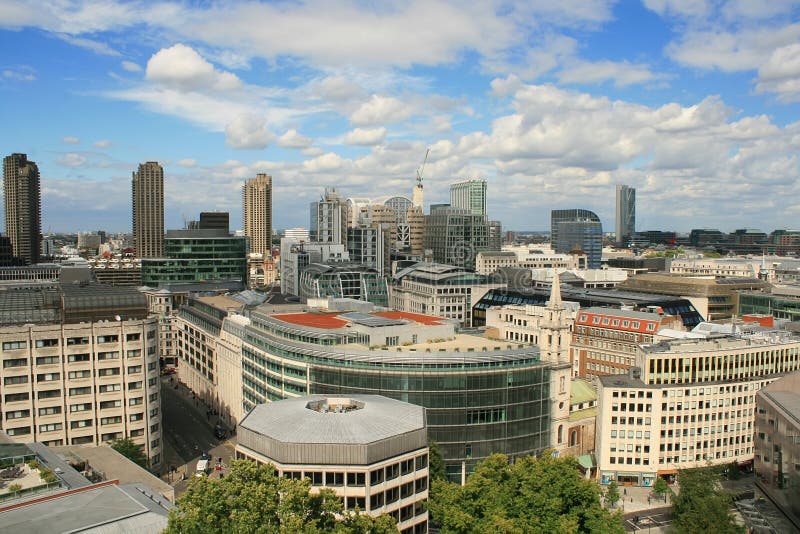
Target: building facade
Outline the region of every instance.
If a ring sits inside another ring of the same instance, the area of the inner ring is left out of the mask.
[[[735,463],[744,464],[752,462],[754,454],[753,443],[756,397],[758,391],[782,376],[800,369],[800,340],[785,333],[775,331],[747,336],[720,336],[709,339],[672,340],[640,346],[636,366],[626,375],[601,376],[598,384],[597,459],[601,483],[608,484],[613,479],[622,484],[652,486],[656,477],[673,478],[679,469]]]
[[[487,181],[484,179],[474,179],[457,182],[450,185],[450,205],[455,208],[468,210],[471,214],[483,216],[487,215]]]
[[[133,288],[115,288],[107,286],[65,287],[58,289],[25,289],[0,294],[4,311],[0,320],[2,395],[2,429],[17,442],[40,441],[50,446],[67,445],[95,445],[127,437],[141,446],[152,468],[159,468],[163,462],[158,341],[158,318],[148,316],[146,298]]]
[[[433,262],[457,266],[469,270],[474,270],[476,253],[489,250],[489,224],[486,216],[473,213],[469,210],[452,207],[448,205],[431,206],[430,215],[425,216],[425,231],[424,248],[431,250]]]
[[[144,258],[161,258],[164,253],[164,174],[162,166],[155,162],[147,162],[139,165],[138,170],[132,174],[132,207],[133,211],[132,222],[134,245],[137,257]]]
[[[243,190],[243,218],[245,234],[249,240],[249,252],[267,255],[271,253],[272,243],[272,177],[267,174],[257,174],[255,178],[246,180]]]
[[[354,510],[376,516],[386,513],[395,519],[399,532],[406,534],[426,534],[428,530],[428,514],[426,506],[429,489],[429,452],[424,408],[393,399],[375,395],[328,396],[313,395],[256,405],[239,424],[235,456],[274,465],[278,475],[287,478],[310,478],[312,493],[326,487],[341,497],[345,510]]]
[[[346,205],[335,188],[326,188],[324,195],[320,200],[310,203],[310,221],[309,234],[311,241],[328,244],[344,244],[346,237],[345,232],[347,220]]]
[[[770,499],[777,504],[798,529],[800,529],[800,396],[800,373],[792,373],[772,383],[759,391],[756,396],[755,435],[755,453],[754,468],[757,486],[769,495]]]
[[[34,264],[39,262],[41,247],[41,204],[40,177],[38,167],[34,162],[28,160],[26,154],[15,153],[4,158],[3,165],[5,220],[6,234],[11,242],[14,257],[21,259],[24,264]]]
[[[601,268],[603,231],[601,221],[593,211],[582,209],[551,210],[551,244],[556,253],[569,253],[575,251],[582,251],[587,257],[587,267],[591,269]]]
[[[636,193],[636,189],[619,183],[616,187],[616,238],[617,246],[622,247],[628,246],[635,235]]]

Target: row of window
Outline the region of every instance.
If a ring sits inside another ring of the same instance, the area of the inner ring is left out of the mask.
[[[34,344],[36,348],[58,347],[60,343],[59,338],[50,338],[46,339],[39,339],[35,340]],[[15,350],[27,348],[27,340],[16,340],[2,343],[2,350]],[[70,337],[66,339],[66,346],[85,345],[90,343],[89,336],[80,336],[78,337]],[[96,343],[115,343],[119,342],[119,335],[114,334],[102,335],[96,336]],[[139,341],[141,337],[140,333],[129,333],[124,337],[127,342]],[[152,338],[152,330],[148,334],[148,338]]]

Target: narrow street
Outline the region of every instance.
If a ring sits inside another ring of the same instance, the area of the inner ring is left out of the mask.
[[[213,468],[221,457],[223,469],[211,471],[209,477],[216,478],[227,472],[230,460],[234,454],[234,444],[232,440],[220,440],[215,437],[213,431],[217,418],[212,415],[207,417],[207,408],[201,401],[192,398],[192,393],[172,375],[173,383],[170,383],[170,376],[162,376],[162,419],[164,431],[165,448],[164,452],[166,468],[175,467],[177,471],[174,475],[168,472],[160,477],[173,485],[177,497],[184,492],[188,484],[188,479],[195,475],[196,465],[203,452],[208,453],[212,460],[209,465]]]

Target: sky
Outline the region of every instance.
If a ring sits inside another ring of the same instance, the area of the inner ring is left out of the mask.
[[[308,204],[333,186],[345,197],[410,196],[417,172],[430,148],[423,174],[426,204],[448,202],[448,184],[473,177],[488,180],[488,215],[510,230],[548,229],[550,209],[583,208],[597,212],[607,232],[614,229],[615,184],[625,183],[637,189],[637,229],[750,228],[797,228],[800,201],[800,2],[785,0],[634,0],[486,1],[407,0],[254,2],[73,0],[0,1],[0,153],[26,152],[42,172],[42,232],[131,231],[131,173],[144,161],[159,161],[165,168],[165,227],[179,228],[205,210],[230,211],[232,229],[241,227],[242,184],[259,172],[273,175],[274,227],[308,226]]]

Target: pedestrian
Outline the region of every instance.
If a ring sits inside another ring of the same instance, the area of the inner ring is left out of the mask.
[[[623,495],[626,496],[627,496],[627,490],[625,487],[623,490]]]
[[[633,503],[633,497],[631,497],[631,503]]]
[[[652,504],[651,503],[651,498],[649,495],[647,499],[648,501],[648,505]]]

